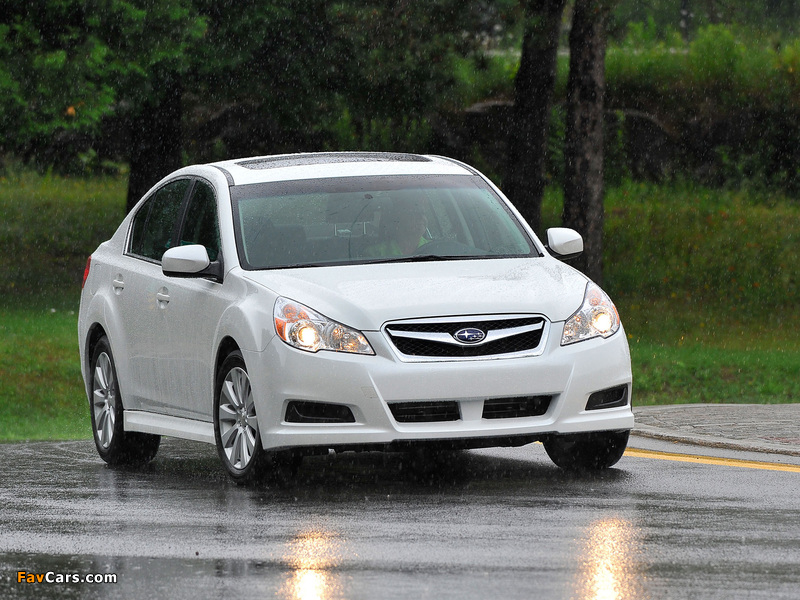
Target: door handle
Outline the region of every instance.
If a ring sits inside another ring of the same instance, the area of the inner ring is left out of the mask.
[[[122,274],[118,274],[112,282],[112,288],[115,294],[118,295],[121,293],[125,286]]]
[[[170,297],[166,288],[161,288],[156,295],[156,300],[159,308],[165,309],[170,300]]]

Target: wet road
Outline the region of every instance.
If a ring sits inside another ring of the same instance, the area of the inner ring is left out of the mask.
[[[625,456],[615,469],[598,476],[567,475],[553,467],[540,444],[517,449],[464,452],[449,466],[423,473],[409,469],[401,455],[349,454],[306,459],[294,484],[284,488],[239,488],[227,481],[212,446],[165,440],[155,462],[145,471],[114,471],[103,466],[90,442],[0,444],[0,598],[200,598],[243,597],[307,599],[371,598],[526,598],[604,599],[625,598],[799,598],[800,590],[800,474]],[[117,583],[72,583],[68,579],[89,574],[116,574]],[[48,574],[67,583],[20,583],[22,578]]]

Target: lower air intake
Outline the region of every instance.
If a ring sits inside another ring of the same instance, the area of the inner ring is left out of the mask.
[[[418,423],[435,422],[456,421],[460,420],[460,412],[457,402],[453,401],[445,401],[443,402],[412,402],[390,403],[389,407],[395,420],[400,423]]]
[[[482,419],[500,419],[542,416],[547,412],[552,398],[551,396],[533,396],[529,397],[520,397],[488,399],[484,401],[484,405]]]

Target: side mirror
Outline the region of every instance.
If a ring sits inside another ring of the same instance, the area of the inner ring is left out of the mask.
[[[577,257],[583,252],[583,240],[579,233],[572,229],[566,228],[551,228],[547,230],[547,237],[548,241],[547,248],[550,253],[557,259],[564,260]]]
[[[205,247],[197,244],[169,248],[162,257],[162,272],[167,276],[189,278],[210,278],[218,282],[222,282],[222,265],[220,261],[211,262]]]

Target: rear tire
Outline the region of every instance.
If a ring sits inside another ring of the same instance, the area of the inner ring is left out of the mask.
[[[136,432],[125,432],[123,424],[123,405],[113,356],[108,338],[103,336],[97,343],[93,351],[90,363],[90,415],[94,441],[100,457],[109,465],[139,465],[149,463],[156,455],[160,442],[160,436]]]
[[[596,471],[606,469],[617,463],[621,458],[627,446],[630,431],[605,431],[576,434],[553,435],[542,441],[547,453],[553,462],[560,468],[571,471]]]

